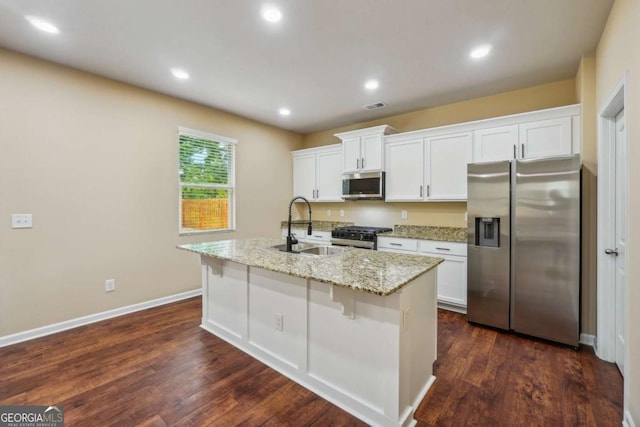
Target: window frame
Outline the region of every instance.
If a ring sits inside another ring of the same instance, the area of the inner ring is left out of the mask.
[[[236,171],[236,146],[238,142],[236,139],[217,134],[200,131],[185,127],[178,127],[177,137],[177,153],[178,157],[177,162],[178,192],[178,235],[183,236],[222,233],[232,232],[236,231],[236,181],[235,177]],[[182,135],[205,139],[210,141],[231,144],[233,149],[231,171],[227,184],[191,183],[182,182],[180,171],[180,158],[181,154],[180,145],[180,139]],[[224,189],[229,191],[228,222],[228,228],[222,229],[192,230],[184,230],[182,226],[183,220],[182,215],[183,187],[193,187],[205,188]]]

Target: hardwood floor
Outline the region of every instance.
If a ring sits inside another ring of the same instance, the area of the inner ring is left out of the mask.
[[[232,425],[297,426],[362,426],[362,422],[200,328],[200,298],[188,300],[97,323],[54,335],[0,349],[0,405],[64,404],[66,426],[228,426]],[[468,324],[463,316],[451,312],[439,311],[439,355],[436,364],[436,382],[416,413],[419,426],[505,425],[576,426],[620,426],[622,417],[622,380],[615,366],[598,360],[588,347],[577,351]]]
[[[463,315],[439,309],[438,326],[438,358],[434,367],[437,380],[417,410],[416,417],[419,426],[620,426],[622,422],[623,390],[622,378],[615,364],[604,362],[595,356],[591,347],[581,346],[578,351],[566,347],[469,324]]]

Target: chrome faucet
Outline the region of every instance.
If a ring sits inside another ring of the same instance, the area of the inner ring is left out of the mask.
[[[309,215],[308,221],[302,222],[308,224],[307,232],[308,236],[312,234],[311,206],[308,200],[301,196],[296,196],[291,200],[288,211],[288,226],[286,240],[286,252],[293,252],[292,246],[298,243],[298,239],[294,237],[291,232],[292,216],[292,206],[295,201],[300,199],[307,203]]]

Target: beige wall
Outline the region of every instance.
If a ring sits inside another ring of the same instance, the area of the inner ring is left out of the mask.
[[[200,286],[199,257],[177,249],[176,245],[196,241],[263,235],[279,236],[279,222],[285,217],[292,183],[289,151],[301,147],[301,136],[222,112],[7,51],[0,50],[0,252],[0,337],[45,325],[194,289]],[[178,238],[177,131],[178,125],[237,138],[237,232]],[[33,213],[33,229],[13,230],[9,226],[11,213]],[[116,278],[116,292],[104,293],[104,280]]]
[[[352,125],[305,135],[304,140],[304,148],[326,145],[340,142],[339,138],[333,137],[334,133],[342,132],[379,125],[387,124],[402,132],[410,131],[501,116],[572,104],[576,102],[576,91],[574,78],[561,81],[527,88],[441,106],[416,111]]]
[[[637,193],[633,184],[640,182],[640,169],[633,167],[640,159],[640,146],[637,142],[640,134],[640,55],[638,51],[638,42],[640,42],[640,28],[638,21],[640,14],[640,0],[616,0],[596,51],[596,109],[600,110],[623,76],[627,72],[625,107],[627,139],[628,143],[628,180],[629,184],[628,216],[627,275],[628,279],[627,298],[627,355],[625,371],[625,408],[633,419],[636,425],[640,425],[640,327],[640,311],[635,307],[640,301],[640,287],[637,279],[640,275],[640,225],[632,219],[640,218],[640,198],[634,197]]]
[[[576,76],[576,91],[577,101],[582,104],[582,117],[581,126],[583,167],[582,172],[582,256],[581,317],[581,332],[592,335],[596,335],[596,306],[597,270],[596,266],[597,238],[597,164],[596,129],[595,106],[595,56],[582,57]]]

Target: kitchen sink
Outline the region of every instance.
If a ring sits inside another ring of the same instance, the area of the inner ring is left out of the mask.
[[[299,243],[292,245],[293,253],[302,255],[321,256],[339,255],[353,249],[354,248],[349,247],[325,245],[321,245],[303,242],[299,242]],[[286,252],[286,244],[280,244],[266,248],[269,249]]]
[[[350,248],[339,246],[326,246],[317,246],[299,251],[304,254],[309,254],[322,256],[342,254],[352,248]]]
[[[316,246],[315,244],[303,242],[299,242],[299,243],[292,245],[292,250],[295,252],[300,252],[307,249],[312,248]],[[268,248],[280,251],[286,251],[286,244],[278,244],[280,245],[275,245]]]

